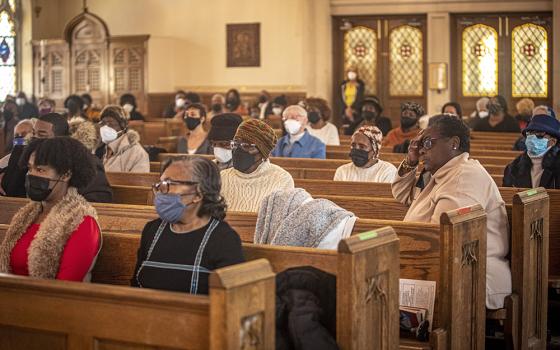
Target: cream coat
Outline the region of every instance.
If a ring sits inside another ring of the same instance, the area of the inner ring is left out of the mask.
[[[137,132],[133,130],[130,130],[106,146],[111,149],[113,153],[110,157],[107,157],[107,152],[103,158],[103,162],[106,172],[131,172],[146,173],[150,171],[150,167],[149,156],[140,143],[140,138]]]
[[[416,179],[415,175],[416,171],[411,171],[402,177],[397,174],[392,185],[393,196],[399,201],[410,206],[404,221],[439,223],[441,214],[447,211],[467,206],[478,204],[482,205],[487,215],[487,265],[486,288],[486,306],[490,309],[503,308],[504,297],[511,294],[511,272],[509,262],[506,258],[509,248],[509,235],[508,220],[505,205],[498,188],[489,174],[477,160],[469,159],[469,153],[464,153],[452,159],[434,174],[421,192],[415,187]]]

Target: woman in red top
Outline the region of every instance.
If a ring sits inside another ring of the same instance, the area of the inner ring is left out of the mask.
[[[0,247],[0,272],[41,278],[77,281],[90,281],[90,274],[101,246],[101,233],[96,220],[97,216],[95,209],[78,193],[76,188],[86,186],[95,176],[95,169],[87,150],[80,142],[68,137],[58,137],[49,139],[36,139],[28,145],[20,161],[20,166],[28,166],[25,184],[27,195],[32,201],[17,212],[12,219],[10,226]]]

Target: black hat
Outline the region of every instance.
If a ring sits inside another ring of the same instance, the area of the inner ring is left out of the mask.
[[[238,127],[243,121],[240,115],[233,113],[222,113],[224,114],[219,114],[213,117],[211,121],[211,128],[208,135],[208,139],[211,141],[228,141],[233,140],[236,133]]]
[[[375,96],[366,96],[363,101],[362,104],[362,106],[366,104],[373,104],[379,114],[383,112],[383,108],[380,103],[379,99]]]

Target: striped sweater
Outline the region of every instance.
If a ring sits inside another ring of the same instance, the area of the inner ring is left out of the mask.
[[[286,171],[277,165],[271,164],[269,160],[265,160],[252,174],[245,174],[233,168],[226,169],[221,172],[222,184],[222,195],[225,199],[228,206],[228,211],[245,212],[258,212],[262,199],[277,190],[285,190],[294,188],[294,182],[292,176]]]

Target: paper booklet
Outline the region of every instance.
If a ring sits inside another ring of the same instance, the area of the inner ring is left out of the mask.
[[[433,319],[436,287],[436,282],[433,281],[406,279],[399,279],[399,306],[427,309],[427,313],[425,317],[429,322],[429,331],[432,330]]]

